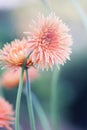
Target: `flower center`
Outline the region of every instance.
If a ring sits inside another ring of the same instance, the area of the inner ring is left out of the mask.
[[[49,46],[51,39],[49,36],[50,35],[44,35],[46,36],[42,36],[41,39],[41,44],[47,46]]]

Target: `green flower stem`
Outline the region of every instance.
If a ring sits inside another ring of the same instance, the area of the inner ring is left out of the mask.
[[[3,97],[4,97],[3,89],[2,85],[3,87],[2,82],[0,82],[0,96]]]
[[[20,80],[19,84],[17,97],[16,104],[16,115],[15,126],[15,130],[20,130],[19,120],[19,116],[20,104],[22,91],[23,85],[23,77],[24,71],[24,67],[22,67]]]
[[[4,97],[3,90],[3,89],[0,85],[0,96]]]
[[[52,96],[51,94],[51,114],[52,118],[53,126],[55,129],[56,130],[58,130],[57,126],[58,122],[58,117],[57,106],[58,102],[57,89],[57,84],[59,72],[58,73],[58,69],[56,66],[53,73],[52,83],[51,92]]]
[[[82,22],[84,26],[84,27],[86,30],[87,32],[87,15],[83,9],[78,1],[79,0],[71,0],[74,6],[77,11],[78,15],[79,15]]]
[[[27,98],[28,112],[29,113],[30,121],[31,130],[36,130],[35,125],[34,117],[32,104],[31,91],[30,81],[29,78],[28,73],[28,69],[26,69],[26,88],[27,94],[26,98]]]
[[[51,10],[46,0],[40,0],[44,6],[47,13],[49,14],[51,11]]]
[[[32,98],[34,106],[35,109],[40,120],[43,128],[43,130],[51,130],[51,128],[50,128],[48,120],[42,107],[41,106],[41,105],[38,100],[34,93],[32,93]]]

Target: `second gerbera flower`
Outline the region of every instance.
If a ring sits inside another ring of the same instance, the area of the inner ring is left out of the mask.
[[[55,17],[55,13],[51,13],[48,17],[43,16],[45,15],[39,14],[39,15],[36,21],[33,21],[33,25],[31,25],[32,32],[27,32],[27,34],[29,34],[28,40],[29,46],[30,49],[33,50],[32,57],[32,61],[35,63],[37,63],[39,68],[44,69],[46,68],[47,69],[50,67],[52,69],[54,64],[57,64],[55,65],[59,66],[59,64],[64,64],[66,61],[67,58],[68,60],[71,52],[70,44],[71,46],[72,42],[71,35],[68,34],[69,30],[67,26],[56,16]]]
[[[1,97],[0,98],[0,129],[5,128],[8,130],[12,130],[11,126],[10,125],[14,124],[14,119],[16,119],[12,116],[14,116],[13,106],[6,101],[6,100]]]
[[[20,40],[15,40],[10,43],[12,44],[8,44],[8,43],[3,46],[5,47],[1,50],[0,51],[0,65],[3,67],[9,67],[16,68],[21,67],[24,63],[27,56],[29,52],[27,41],[24,39]],[[27,67],[31,66],[33,64],[30,57],[29,58],[26,64]]]

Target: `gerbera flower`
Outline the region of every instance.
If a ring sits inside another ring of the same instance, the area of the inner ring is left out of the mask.
[[[3,86],[7,88],[11,89],[17,86],[18,86],[20,78],[21,71],[20,70],[20,69],[16,70],[17,71],[12,70],[8,71],[8,70],[4,72],[1,78],[1,82],[2,86]],[[30,79],[30,81],[34,80],[35,79],[39,76],[39,73],[35,68],[31,67],[28,71]],[[25,83],[26,79],[26,74],[24,71],[24,76],[23,80]]]
[[[23,65],[26,58],[29,52],[28,45],[25,39],[21,39],[23,40],[16,40],[11,42],[11,44],[8,44],[8,43],[3,46],[5,47],[1,50],[0,51],[0,63],[2,67],[10,67],[8,68],[13,67],[14,68],[15,66],[15,68],[19,67]],[[28,67],[32,65],[33,64],[31,60],[31,58],[29,58],[27,63],[26,66]]]
[[[6,128],[8,130],[12,130],[12,129],[10,125],[11,125],[15,122],[13,122],[14,120],[14,116],[13,118],[14,112],[11,104],[9,104],[6,100],[1,97],[0,98],[0,128]]]
[[[61,64],[63,65],[66,61],[68,59],[70,59],[70,55],[71,51],[70,45],[72,44],[72,40],[71,35],[68,34],[69,30],[69,28],[54,14],[56,13],[51,13],[50,15],[46,17],[42,14],[39,14],[36,21],[33,20],[33,24],[31,25],[30,26],[31,32],[24,32],[28,34],[29,34],[28,40],[29,46],[30,49],[33,50],[32,57],[32,62],[37,63],[38,67],[42,69],[48,69],[50,67],[52,69],[54,64],[56,64],[58,67],[60,63]]]

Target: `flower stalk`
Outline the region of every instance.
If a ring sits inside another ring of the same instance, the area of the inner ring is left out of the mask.
[[[42,107],[35,94],[32,92],[32,99],[33,97],[32,101],[33,99],[33,104],[38,116],[43,128],[43,130],[47,130],[45,129],[50,130],[51,130],[47,117]]]
[[[52,82],[51,93],[51,115],[53,124],[53,128],[54,126],[55,130],[58,130],[57,126],[58,122],[57,124],[58,120],[58,116],[57,107],[58,101],[57,88],[57,84],[59,73],[57,66],[54,70],[52,78]]]
[[[31,93],[31,89],[30,80],[28,74],[28,69],[26,67],[26,90],[27,94],[26,98],[27,98],[28,112],[29,113],[30,121],[31,130],[36,130],[35,125],[34,117],[32,103]]]
[[[23,81],[24,69],[24,65],[21,70],[21,74],[20,79],[18,90],[16,104],[16,115],[15,126],[15,130],[20,130],[19,121],[19,116],[20,104],[22,91],[23,85]]]
[[[1,86],[0,87],[0,96],[4,97],[3,90]]]

